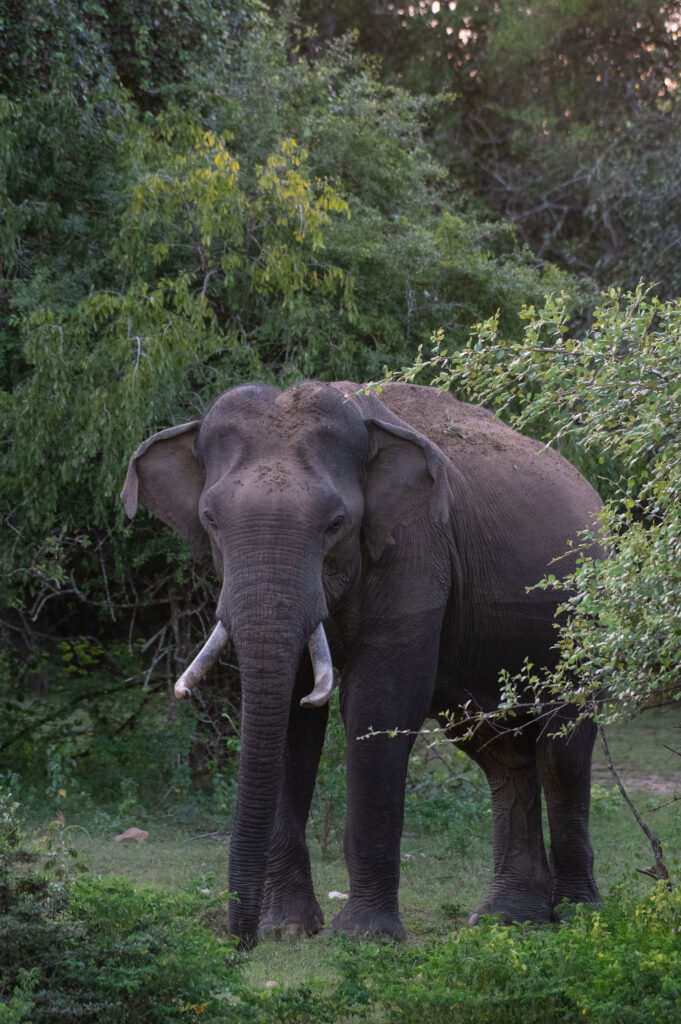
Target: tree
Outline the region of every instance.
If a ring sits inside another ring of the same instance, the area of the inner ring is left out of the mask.
[[[508,1],[477,0],[359,5],[351,0],[328,5],[306,0],[300,11],[308,24],[318,24],[317,39],[325,39],[356,25],[361,47],[381,57],[384,78],[418,92],[454,94],[455,102],[442,102],[433,114],[429,130],[430,146],[455,176],[483,198],[495,215],[507,217],[536,255],[576,271],[594,274],[605,287],[614,281],[633,289],[641,276],[658,281],[662,293],[672,297],[679,291],[678,248],[681,229],[676,213],[678,152],[679,10],[675,0],[657,4],[636,0],[622,3],[540,0],[529,7]]]
[[[47,131],[53,172],[43,200],[35,202],[36,176],[23,170],[26,140],[35,138],[46,109],[42,95],[4,108],[10,159],[7,172],[7,208],[14,217],[3,329],[13,344],[2,405],[9,431],[1,468],[13,524],[22,523],[5,564],[26,566],[47,537],[87,536],[110,527],[113,502],[128,454],[142,436],[180,416],[197,416],[221,388],[253,376],[290,381],[305,376],[338,378],[370,375],[386,358],[395,360],[442,322],[463,342],[470,322],[501,308],[502,322],[513,332],[511,312],[523,299],[540,297],[547,279],[518,247],[508,226],[483,220],[470,211],[420,145],[419,135],[425,111],[423,102],[379,83],[374,70],[345,40],[312,62],[291,58],[281,26],[258,27],[225,54],[230,80],[212,81],[212,104],[199,114],[172,105],[151,119],[136,120],[134,104],[117,87],[81,107],[70,94],[47,93],[56,117]],[[121,573],[127,542],[118,531],[112,570]],[[87,148],[84,170],[73,172],[76,156]],[[31,246],[31,262],[23,267],[21,256]],[[27,574],[12,575],[12,589]]]
[[[47,11],[34,9],[12,29],[9,52],[21,85],[14,97],[0,99],[0,132],[5,145],[0,323],[5,355],[0,403],[5,431],[0,456],[4,530],[1,541],[3,629],[14,641],[3,671],[8,722],[24,714],[21,736],[29,736],[35,708],[19,706],[27,678],[62,704],[82,699],[84,682],[64,673],[62,643],[78,640],[77,668],[90,663],[90,686],[101,689],[100,668],[145,681],[161,692],[206,625],[207,583],[196,573],[180,543],[150,525],[131,536],[117,501],[129,456],[143,437],[173,422],[198,418],[222,389],[250,378],[288,383],[304,377],[367,379],[387,360],[395,366],[441,323],[463,345],[471,323],[500,311],[500,321],[511,334],[519,332],[513,310],[524,301],[538,301],[546,287],[568,285],[566,276],[536,264],[507,225],[486,218],[423,147],[429,102],[380,81],[374,63],[345,38],[311,56],[291,42],[290,19],[271,21],[256,2],[238,32],[222,34],[219,51],[184,55],[180,79],[164,59],[181,40],[200,40],[209,5],[200,5],[192,28],[188,6],[169,5],[159,41],[134,50],[141,63],[121,87],[117,27],[128,7],[104,17],[100,6],[67,5],[69,35],[40,50]],[[100,729],[79,729],[76,746],[58,755],[84,765]],[[136,729],[154,713],[153,700],[139,708],[125,698],[127,713],[115,728]],[[218,711],[211,720],[210,755],[192,755],[194,762],[215,763],[215,734],[226,752]],[[79,31],[91,57],[76,63]],[[153,673],[140,666],[144,644]]]

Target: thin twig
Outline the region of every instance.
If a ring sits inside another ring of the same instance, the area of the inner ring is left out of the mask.
[[[670,891],[672,887],[667,869],[664,863],[661,843],[658,837],[650,828],[630,798],[612,761],[603,726],[599,723],[598,730],[601,743],[606,759],[607,766],[614,779],[623,798],[651,845],[655,861],[654,867],[643,869],[635,869],[640,873],[666,882]]]
[[[106,602],[108,606],[112,622],[117,622],[114,606],[111,597],[105,562],[102,549],[104,542],[103,538],[99,543],[97,548],[105,591],[106,598]]]
[[[660,803],[650,809],[655,812],[663,808],[671,805],[677,802],[681,801],[681,795],[676,795],[669,800],[668,800],[663,803]]]

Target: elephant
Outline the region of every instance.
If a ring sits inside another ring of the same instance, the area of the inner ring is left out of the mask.
[[[187,542],[197,559],[211,558],[221,582],[214,633],[175,687],[176,696],[186,696],[230,641],[238,659],[242,692],[242,746],[229,855],[229,930],[247,947],[266,934],[291,936],[317,933],[325,923],[313,886],[305,832],[325,730],[334,671],[338,674],[340,707],[346,735],[347,809],[343,848],[349,875],[349,898],[330,926],[349,935],[406,938],[397,900],[407,767],[414,740],[426,717],[447,714],[447,735],[482,767],[491,791],[493,882],[471,918],[498,913],[504,921],[548,921],[562,900],[595,903],[599,898],[589,834],[590,768],[596,725],[555,704],[551,720],[515,719],[511,730],[486,717],[472,733],[457,725],[457,708],[492,712],[499,706],[501,670],[517,674],[526,662],[549,669],[557,661],[555,613],[567,591],[533,588],[557,557],[566,574],[574,567],[579,534],[597,530],[600,497],[582,475],[557,452],[510,429],[487,411],[427,386],[390,382],[379,393],[356,383],[304,381],[282,390],[267,384],[241,384],[220,395],[201,419],[165,428],[142,443],[132,455],[121,498],[130,519],[141,503]],[[542,834],[542,792],[550,831],[548,854]],[[592,539],[591,555],[606,557],[599,539]],[[572,728],[561,735],[558,728],[572,717]]]

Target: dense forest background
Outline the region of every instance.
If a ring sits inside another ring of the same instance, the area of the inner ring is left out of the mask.
[[[154,430],[200,416],[219,392],[249,378],[288,384],[302,378],[373,380],[422,359],[423,373],[496,408],[539,436],[556,437],[607,497],[620,557],[610,575],[579,580],[583,601],[564,645],[569,669],[583,668],[592,685],[620,671],[622,704],[636,709],[657,686],[665,700],[679,695],[678,552],[681,535],[675,442],[680,424],[681,240],[681,11],[673,0],[539,0],[530,7],[502,0],[415,3],[228,0],[23,0],[0,0],[0,504],[0,781],[30,805],[123,818],[130,808],[162,805],[180,815],[223,816],[232,799],[238,711],[237,671],[226,665],[190,708],[169,700],[171,685],[213,618],[214,593],[177,540],[145,514],[130,528],[117,501],[130,452]],[[591,631],[586,666],[578,630]],[[432,361],[417,355],[436,335]]]

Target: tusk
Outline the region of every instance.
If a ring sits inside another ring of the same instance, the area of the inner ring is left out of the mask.
[[[309,641],[309,649],[313,667],[315,683],[313,690],[307,696],[302,698],[299,704],[303,707],[321,707],[329,701],[334,684],[334,672],[327,640],[323,625],[321,621],[312,634]]]
[[[229,641],[229,636],[222,623],[218,622],[215,628],[196,657],[175,683],[174,690],[175,697],[179,699],[191,696],[192,690],[215,664]]]

